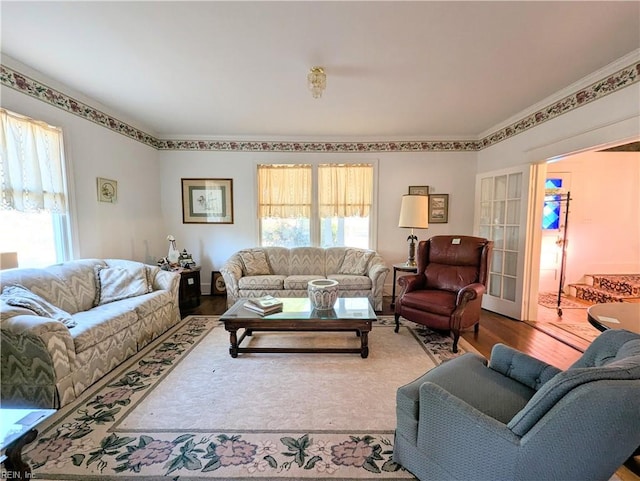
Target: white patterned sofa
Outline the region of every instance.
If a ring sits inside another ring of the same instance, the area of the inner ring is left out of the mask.
[[[226,284],[228,307],[234,304],[238,299],[258,297],[269,294],[278,297],[307,297],[307,283],[312,279],[325,278],[333,279],[339,282],[339,297],[367,297],[375,311],[382,310],[383,285],[389,269],[382,258],[375,251],[355,248],[337,247],[326,248],[312,247],[287,248],[283,247],[259,247],[239,251],[229,258],[220,271]]]
[[[2,271],[0,282],[1,384],[0,389],[2,406],[58,408],[71,402],[90,386],[124,361],[132,356],[180,320],[178,295],[180,278],[179,274],[163,271],[157,267],[126,260],[82,259],[40,269],[13,269]]]

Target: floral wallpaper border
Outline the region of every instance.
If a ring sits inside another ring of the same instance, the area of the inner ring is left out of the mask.
[[[0,83],[11,88],[145,144],[159,150],[249,152],[303,152],[326,153],[406,152],[444,152],[477,151],[489,147],[552,119],[640,81],[640,61],[635,63],[560,100],[479,140],[431,141],[338,142],[306,142],[175,140],[157,138],[23,74],[7,66],[0,64]]]

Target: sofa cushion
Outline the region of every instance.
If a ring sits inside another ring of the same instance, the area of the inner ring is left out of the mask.
[[[372,285],[372,280],[368,276],[336,274],[332,274],[327,276],[328,279],[336,280],[339,284],[339,290],[366,290],[371,289]]]
[[[358,249],[346,249],[344,258],[338,270],[338,274],[343,274],[361,276],[367,272],[367,268],[369,261],[373,255],[373,251],[369,251]]]
[[[308,282],[317,279],[321,279],[325,278],[324,275],[317,274],[315,275],[292,275],[287,277],[284,281],[284,289],[289,290],[293,289],[302,290],[306,290],[308,287]]]
[[[244,276],[238,280],[239,289],[250,290],[282,290],[286,276],[280,275],[263,275],[259,276]]]
[[[101,305],[119,300],[143,295],[149,292],[149,285],[147,277],[147,273],[144,265],[140,263],[135,263],[128,267],[118,266],[111,267],[101,266],[95,266],[96,291],[95,305]]]
[[[75,347],[76,352],[79,353],[97,344],[136,323],[138,319],[137,313],[129,308],[131,307],[123,302],[114,302],[95,307],[88,311],[83,311],[73,315],[73,319],[77,322],[77,325],[71,332]]]
[[[172,297],[170,292],[165,290],[159,290],[148,294],[129,298],[118,301],[118,304],[125,306],[130,310],[135,311],[140,319],[145,318],[160,310],[163,306],[172,302]]]
[[[265,252],[261,250],[256,249],[252,250],[239,251],[239,255],[242,261],[244,268],[244,272],[246,276],[253,276],[268,275],[272,274]]]
[[[7,304],[11,306],[20,307],[26,309],[39,316],[53,319],[61,322],[70,328],[76,325],[72,318],[71,314],[55,306],[33,292],[21,285],[5,286],[0,297]]]
[[[323,248],[306,246],[308,247],[296,247],[290,249],[289,260],[289,269],[287,273],[289,275],[310,275],[321,274],[320,277],[324,278],[326,270],[325,269],[325,251]]]

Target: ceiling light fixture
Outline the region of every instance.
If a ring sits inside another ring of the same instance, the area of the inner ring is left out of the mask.
[[[311,68],[310,72],[307,77],[308,86],[311,91],[314,98],[320,98],[323,92],[326,88],[326,75],[323,68],[318,66]]]

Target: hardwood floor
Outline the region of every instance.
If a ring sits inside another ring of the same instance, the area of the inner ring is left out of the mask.
[[[487,311],[483,310],[481,314],[480,327],[477,334],[471,330],[463,333],[462,337],[467,341],[485,357],[489,358],[492,347],[498,343],[503,343],[562,369],[566,369],[582,355],[581,351],[562,342],[563,331],[558,330],[557,338],[535,328],[530,323],[518,321]],[[226,309],[226,298],[222,296],[202,296],[200,306],[182,311],[182,317],[189,315],[222,315]],[[562,319],[557,316],[555,309],[540,308],[538,313],[539,321],[572,323],[577,322],[586,322],[586,313],[583,309],[571,310],[564,310]],[[640,481],[640,476],[633,473],[640,473],[640,456],[629,460],[626,465],[621,467],[616,474],[623,481]],[[385,297],[383,301],[383,308],[382,315],[392,315],[393,311],[390,306],[391,297]]]

